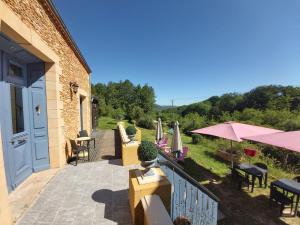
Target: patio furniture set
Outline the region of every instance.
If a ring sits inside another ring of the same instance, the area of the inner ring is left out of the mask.
[[[220,137],[231,141],[231,149],[232,147],[232,141],[240,142],[247,140],[262,143],[297,152],[300,152],[300,145],[299,143],[300,131],[296,131],[286,132],[279,130],[245,124],[234,122],[224,122],[226,123],[219,124],[204,128],[192,131],[192,133],[209,135],[211,136]],[[251,185],[251,192],[253,192],[256,179],[259,179],[259,186],[262,187],[264,180],[264,188],[267,188],[268,176],[268,169],[267,165],[260,163],[251,164],[250,162],[252,157],[256,156],[256,150],[247,148],[243,150],[245,154],[249,159],[249,163],[241,163],[239,164],[233,161],[233,156],[231,156],[231,164],[232,178],[237,184],[240,190],[244,184],[249,189]],[[270,205],[274,201],[281,206],[280,211],[280,215],[282,215],[284,208],[289,205],[291,208],[291,215],[294,208],[294,216],[296,216],[298,212],[298,207],[300,195],[300,179],[291,180],[287,179],[281,179],[271,182],[270,189]]]
[[[88,135],[88,132],[85,130],[83,130],[79,132],[78,136],[75,140],[69,139],[71,146],[71,158],[72,160],[74,156],[75,158],[75,166],[77,166],[79,158],[80,159],[87,160],[89,163],[90,159],[90,155],[91,148],[95,149],[95,138]],[[91,142],[93,142],[93,146],[92,147]]]
[[[271,182],[270,186],[270,190],[269,205],[271,207],[273,202],[280,205],[280,215],[282,215],[285,208],[285,206],[290,206],[290,214],[297,215],[298,206],[299,202],[300,194],[300,177],[296,177],[294,180],[284,179],[286,178],[281,179]],[[268,176],[268,169],[267,165],[262,163],[258,163],[250,164],[250,159],[248,163],[242,163],[235,165],[231,168],[233,181],[237,184],[239,190],[241,190],[244,184],[248,187],[248,191],[251,186],[251,192],[255,191],[254,190],[256,178],[259,182],[259,187],[267,188]],[[252,158],[256,154],[253,149],[245,149],[245,154]]]
[[[238,186],[240,190],[242,186],[240,181],[245,181],[246,185],[247,184],[249,190],[250,185],[251,187],[251,192],[255,191],[254,190],[256,178],[257,179],[259,180],[259,186],[262,187],[263,179],[264,181],[264,185],[265,189],[267,187],[268,173],[268,169],[266,165],[261,163],[255,163],[254,165],[247,163],[240,163],[242,164],[235,165],[232,169],[232,177],[234,181],[238,181]],[[250,178],[251,175],[251,180]]]
[[[284,210],[285,206],[290,206],[290,214],[292,214],[292,212],[294,216],[297,216],[298,211],[298,207],[300,195],[300,182],[299,177],[295,177],[294,180],[287,179],[285,178],[281,179],[271,182],[270,187],[270,207],[273,201],[280,205],[280,215],[282,215]],[[293,207],[294,208],[294,214],[293,212]],[[294,207],[295,204],[295,209]]]

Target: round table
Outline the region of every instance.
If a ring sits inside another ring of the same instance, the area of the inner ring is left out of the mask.
[[[95,147],[95,138],[93,137],[79,137],[74,140],[78,142],[79,142],[81,147],[82,143],[81,145],[82,142],[87,142],[88,156],[88,161],[90,161],[90,142],[93,141],[94,143],[94,149]]]

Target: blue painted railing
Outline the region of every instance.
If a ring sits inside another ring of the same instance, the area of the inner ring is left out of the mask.
[[[172,185],[171,204],[171,210],[170,215],[173,221],[178,217],[184,217],[188,218],[192,225],[217,225],[218,205],[219,199],[207,189],[186,173],[178,164],[173,161],[168,157],[162,153],[159,153],[158,162],[161,168],[164,172]]]

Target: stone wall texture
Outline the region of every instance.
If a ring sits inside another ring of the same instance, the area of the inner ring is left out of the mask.
[[[65,40],[62,34],[55,24],[49,13],[43,6],[42,1],[36,0],[4,0],[4,1],[24,23],[36,32],[42,39],[59,57],[59,65],[62,72],[59,79],[62,89],[60,92],[60,97],[63,103],[62,117],[64,121],[64,127],[65,137],[69,138],[73,138],[78,134],[80,122],[79,109],[79,94],[72,96],[69,85],[70,81],[75,81],[79,84],[79,88],[87,94],[85,102],[86,114],[88,117],[90,114],[90,106],[89,102],[90,96],[90,86],[89,75],[87,71],[79,60],[70,46]],[[86,117],[84,128],[89,130],[90,126],[90,119]]]

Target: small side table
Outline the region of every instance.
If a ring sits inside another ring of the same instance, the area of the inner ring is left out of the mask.
[[[132,219],[134,225],[144,225],[144,214],[142,205],[141,200],[144,196],[156,194],[160,197],[164,205],[168,212],[170,212],[171,196],[171,184],[161,169],[157,168],[156,170],[161,177],[163,178],[159,181],[145,184],[139,184],[135,171],[138,169],[129,170],[129,201]]]

